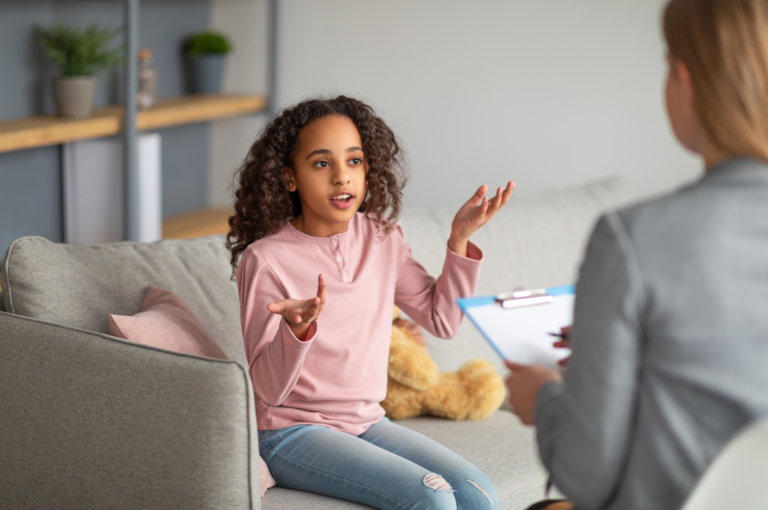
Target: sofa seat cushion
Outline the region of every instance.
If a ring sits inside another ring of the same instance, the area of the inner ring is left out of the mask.
[[[547,476],[539,461],[533,429],[520,424],[519,420],[507,411],[498,411],[488,419],[479,421],[454,421],[428,417],[400,420],[395,423],[425,435],[448,447],[484,471],[492,481],[499,495],[500,509],[510,510],[524,508],[537,501],[543,499]],[[262,501],[263,510],[291,509],[296,510],[367,509],[371,507],[363,505],[276,487],[268,490]]]
[[[138,243],[128,242],[88,246],[54,243],[40,237],[26,237],[16,240],[9,248],[3,261],[1,282],[6,310],[13,313],[91,331],[108,333],[108,315],[133,315],[139,312],[147,289],[151,285],[168,290],[182,297],[229,358],[247,367],[239,318],[239,300],[235,282],[231,280],[229,254],[224,245],[224,236],[210,236],[191,240],[167,240],[154,243]]]
[[[449,448],[484,471],[494,484],[499,496],[500,508],[505,509],[525,508],[536,501],[543,498],[547,476],[540,462],[535,441],[535,432],[533,428],[523,426],[517,417],[506,411],[500,410],[487,419],[479,421],[453,421],[430,417],[426,417],[397,421],[397,423],[429,437]]]

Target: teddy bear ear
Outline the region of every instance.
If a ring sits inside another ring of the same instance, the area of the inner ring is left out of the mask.
[[[393,321],[400,317],[401,311],[397,306],[393,306]]]

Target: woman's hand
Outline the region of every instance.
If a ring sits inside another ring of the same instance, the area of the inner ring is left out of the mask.
[[[515,184],[511,180],[507,185],[506,189],[498,188],[496,196],[490,201],[485,195],[487,191],[487,185],[482,185],[476,192],[460,209],[453,220],[449,244],[450,250],[465,257],[467,253],[467,242],[472,234],[491,219],[508,201]]]
[[[570,340],[571,326],[561,328],[562,339],[558,341],[553,343],[553,346],[557,348],[570,348]],[[567,367],[570,357],[568,356],[557,363],[562,367]]]
[[[300,340],[304,341],[310,326],[320,315],[323,309],[326,299],[326,285],[324,277],[321,273],[318,278],[318,287],[317,296],[308,300],[304,300],[288,299],[268,304],[267,309],[271,312],[284,317],[295,336]]]
[[[516,364],[505,360],[505,364],[512,372],[505,382],[508,389],[508,400],[513,409],[513,413],[517,415],[524,424],[533,426],[534,422],[536,399],[541,388],[551,382],[558,382],[562,380],[562,376],[558,372],[550,370],[540,366],[529,366]]]

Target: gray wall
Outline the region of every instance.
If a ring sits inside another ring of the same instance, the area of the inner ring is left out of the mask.
[[[673,188],[699,174],[701,165],[674,141],[664,110],[665,50],[660,29],[661,10],[667,0],[398,0],[376,1],[344,0],[283,0],[281,4],[278,103],[286,106],[314,94],[348,93],[366,100],[378,110],[404,142],[412,162],[412,179],[405,192],[408,206],[464,202],[481,182],[495,187],[512,178],[518,183],[518,194],[574,184],[612,174],[623,175],[641,197]]]
[[[227,57],[223,86],[226,92],[245,93],[263,93],[267,91],[269,75],[269,13],[267,0],[211,0],[211,27],[229,34],[235,49]],[[256,114],[212,121],[210,125],[208,201],[211,206],[226,208],[232,207],[234,201],[232,176],[241,165],[250,147],[268,119],[268,114]]]
[[[28,235],[39,235],[57,242],[63,241],[62,192],[60,164],[61,160],[59,147],[46,147],[38,149],[19,151],[0,154],[0,248],[3,256],[7,248],[15,239]]]
[[[35,37],[34,24],[46,26],[57,20],[78,26],[93,21],[113,27],[121,26],[124,18],[122,2],[49,0],[0,0],[0,116],[0,120],[54,113],[49,81],[57,71],[46,59]],[[12,240],[22,235],[39,234],[56,241],[62,240],[60,156],[58,146],[0,154],[0,249],[3,253]],[[182,94],[184,90],[180,47],[182,39],[191,33],[208,28],[210,15],[209,0],[142,0],[141,5],[141,44],[153,50],[158,75],[158,95],[162,97]],[[209,128],[206,123],[162,130],[162,146],[164,215],[172,215],[203,207],[207,204],[207,175]],[[119,69],[97,80],[96,107],[123,101],[121,70]],[[27,214],[19,214],[19,204],[25,205]],[[28,214],[33,207],[36,214]]]

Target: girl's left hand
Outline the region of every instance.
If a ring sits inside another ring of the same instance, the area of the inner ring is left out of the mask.
[[[482,226],[489,222],[494,215],[507,203],[515,186],[515,182],[509,181],[505,190],[498,188],[496,196],[490,201],[485,195],[487,191],[487,185],[482,185],[472,197],[458,211],[452,223],[451,235],[449,239],[449,248],[459,255],[466,256],[467,243],[471,235]]]

